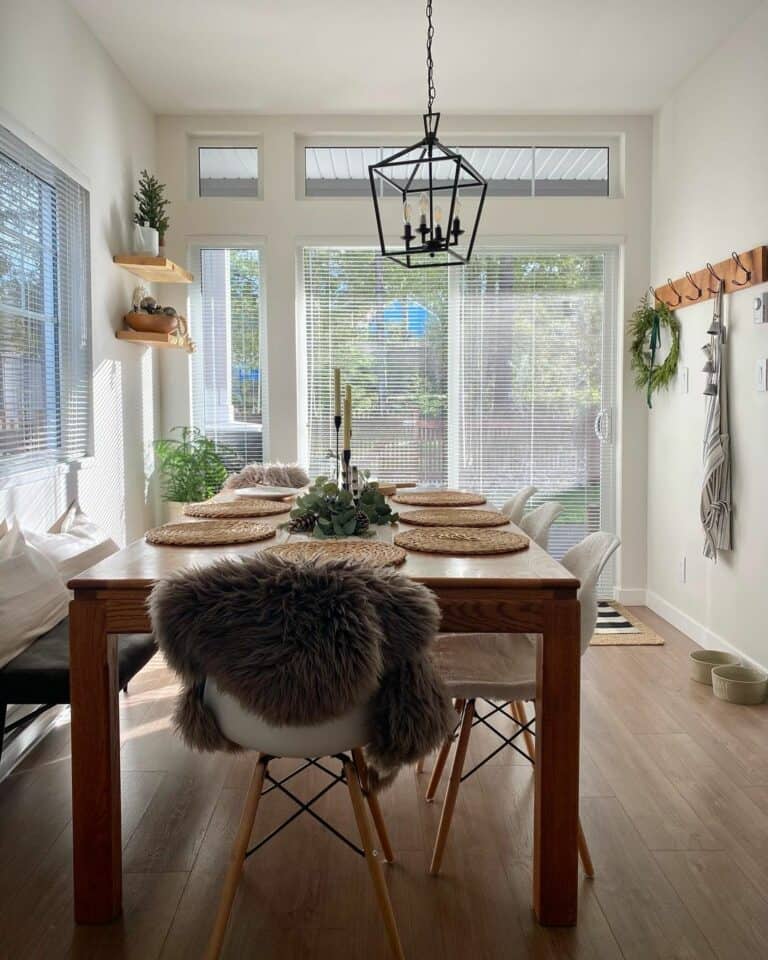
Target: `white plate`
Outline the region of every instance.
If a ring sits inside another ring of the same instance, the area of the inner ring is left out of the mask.
[[[234,490],[235,495],[239,497],[258,497],[263,499],[276,500],[280,500],[301,494],[303,490],[295,488],[274,486],[254,486],[241,488]]]

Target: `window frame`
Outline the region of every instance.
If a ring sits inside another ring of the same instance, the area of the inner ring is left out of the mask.
[[[442,140],[457,148],[506,148],[525,147],[534,150],[532,158],[535,173],[535,148],[607,148],[608,155],[607,193],[598,195],[576,195],[548,196],[536,195],[534,178],[532,176],[533,192],[529,195],[488,195],[494,201],[521,200],[566,200],[570,199],[599,201],[623,198],[623,177],[624,135],[615,133],[603,135],[591,133],[580,134],[477,134],[445,135]],[[405,146],[414,143],[418,135],[415,130],[405,135],[401,133],[366,135],[352,133],[348,135],[295,135],[295,200],[308,202],[349,201],[370,200],[370,196],[329,194],[325,195],[308,194],[306,188],[306,147],[340,148],[347,147],[364,148],[392,147],[393,143],[402,141]]]
[[[60,222],[57,216],[56,201],[56,176],[64,177],[82,192],[82,218],[76,226],[82,231],[82,289],[85,299],[84,314],[70,344],[58,344],[55,372],[59,415],[59,441],[55,447],[41,449],[35,458],[27,453],[14,454],[0,464],[0,491],[57,476],[65,476],[73,469],[90,469],[95,463],[94,396],[94,361],[92,251],[91,187],[89,178],[54,149],[0,108],[0,126],[21,144],[22,148],[36,154],[42,164],[50,169],[44,173],[29,169],[31,173],[52,189],[56,230],[55,244],[59,245],[62,230],[72,231],[73,224]],[[62,354],[72,346],[78,335],[85,338],[86,363],[88,374],[85,395],[86,409],[83,420],[83,453],[69,455],[63,431]],[[60,269],[57,256],[53,261],[55,314],[57,325],[62,323],[60,291]],[[23,161],[10,154],[9,160],[28,170]]]
[[[230,421],[226,428],[234,433],[260,433],[265,457],[268,448],[269,426],[269,382],[267,336],[268,285],[267,280],[267,246],[265,236],[252,237],[211,235],[197,238],[188,245],[188,268],[195,278],[190,286],[189,299],[192,337],[195,337],[195,325],[202,315],[202,286],[201,251],[207,249],[234,250],[257,250],[259,257],[259,346],[261,403],[262,417],[260,425],[239,421]],[[204,430],[204,425],[197,423],[194,416],[196,379],[192,366],[195,358],[190,356],[189,421]],[[231,366],[231,353],[229,360]]]
[[[187,171],[188,175],[187,192],[188,199],[201,202],[235,202],[256,203],[264,200],[264,160],[263,137],[259,135],[191,135],[187,135]],[[258,157],[257,195],[247,196],[203,196],[200,192],[200,149],[256,149]]]

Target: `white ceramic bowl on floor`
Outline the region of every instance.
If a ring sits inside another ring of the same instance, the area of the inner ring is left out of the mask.
[[[733,665],[738,666],[741,662],[739,656],[719,650],[696,649],[689,654],[691,665],[691,676],[695,681],[712,686],[712,668],[719,666]]]
[[[742,666],[729,665],[714,667],[712,671],[712,682],[714,694],[721,700],[744,705],[755,705],[763,703],[768,692],[768,674],[755,668]]]

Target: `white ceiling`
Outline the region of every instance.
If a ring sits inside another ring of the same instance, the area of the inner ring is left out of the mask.
[[[418,0],[134,0],[71,0],[145,100],[159,113],[243,112],[264,113],[422,113],[425,96],[424,4]],[[434,0],[436,109],[457,113],[643,113],[655,110],[675,87],[761,0],[552,0]]]

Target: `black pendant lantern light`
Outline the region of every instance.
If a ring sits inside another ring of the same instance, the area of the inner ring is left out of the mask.
[[[408,268],[462,265],[470,261],[488,183],[463,156],[439,143],[437,132],[440,114],[432,111],[436,93],[433,77],[432,40],[434,35],[431,0],[427,0],[427,113],[423,115],[424,139],[369,167],[370,182],[382,255]],[[384,235],[394,233],[395,224],[401,236],[397,242],[388,242]]]

